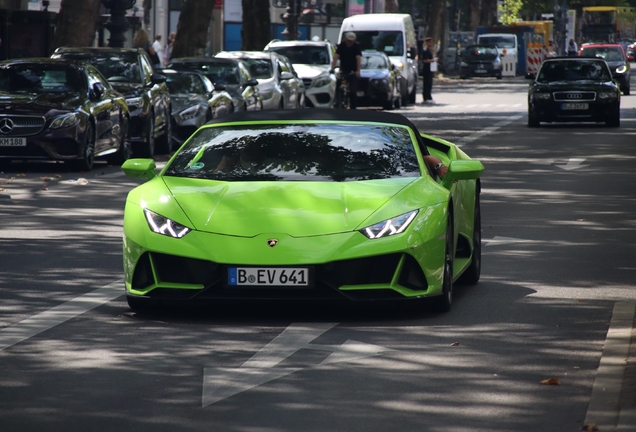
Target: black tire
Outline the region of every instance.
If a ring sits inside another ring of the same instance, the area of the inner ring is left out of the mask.
[[[73,170],[83,172],[88,172],[92,170],[94,164],[95,152],[95,134],[93,126],[90,120],[86,129],[84,142],[81,149],[82,155],[80,159],[73,161]]]
[[[412,90],[409,95],[409,103],[414,104],[415,104],[416,101],[417,85],[414,85]]]
[[[107,162],[112,165],[120,165],[132,157],[132,149],[129,137],[128,118],[123,128],[124,129],[123,138],[120,143],[117,152],[111,156],[107,157]]]
[[[528,109],[528,127],[532,128],[536,128],[540,126],[540,122],[537,116],[533,113],[532,109]]]
[[[139,157],[146,158],[153,158],[155,154],[155,139],[154,135],[155,133],[154,114],[151,113],[147,121],[145,133],[146,137],[146,141],[139,144],[141,145],[139,151]]]
[[[445,251],[443,275],[443,284],[442,295],[436,298],[435,309],[440,312],[447,312],[451,309],[453,298],[453,276],[454,254],[454,238],[453,221],[452,216],[449,211],[449,215],[447,219],[445,242]]]
[[[623,90],[623,94],[627,96],[628,95],[630,95],[630,89],[631,87],[630,82],[631,81],[627,80],[625,87]]]
[[[462,275],[459,280],[464,284],[474,285],[479,281],[481,269],[481,221],[480,202],[479,193],[477,189],[475,199],[474,221],[473,244],[473,251],[470,265]]]

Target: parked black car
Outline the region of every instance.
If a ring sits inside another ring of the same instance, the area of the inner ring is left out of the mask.
[[[497,46],[493,45],[470,45],[460,52],[460,78],[464,79],[472,77],[495,77],[502,80],[502,65]]]
[[[566,57],[564,58],[549,58],[544,60],[528,92],[528,127],[538,127],[541,122],[606,122],[608,126],[620,127],[620,102],[621,92],[619,87],[612,77],[612,73],[604,60],[598,58]]]
[[[401,97],[399,80],[401,77],[384,52],[378,52],[365,51],[362,53],[360,78],[358,86],[358,106],[380,106],[388,110],[400,108],[401,104]]]
[[[70,60],[34,59],[0,61],[0,163],[6,166],[12,160],[48,159],[72,163],[78,171],[88,171],[92,170],[95,157],[106,157],[110,162],[120,164],[130,157],[130,143],[127,138],[130,116],[124,97],[112,88],[98,70],[89,64]]]
[[[192,135],[197,129],[208,121],[232,113],[232,98],[222,85],[218,84],[214,86],[208,78],[198,71],[179,71],[164,69],[162,73],[166,78],[171,97],[172,114],[171,112],[173,139],[174,143],[180,145]]]
[[[103,74],[113,87],[125,96],[131,114],[130,137],[132,142],[134,155],[141,157],[151,157],[157,152],[164,153],[170,150],[172,138],[170,116],[171,109],[169,92],[165,82],[165,77],[156,73],[149,57],[143,49],[131,48],[87,48],[61,47],[56,50],[52,57],[78,59],[90,62]]]
[[[613,77],[618,83],[624,95],[630,95],[631,70],[630,63],[623,49],[622,45],[618,44],[597,44],[582,44],[579,55],[582,57],[600,58],[606,61],[612,72]]]
[[[172,58],[165,68],[179,70],[196,70],[202,73],[215,85],[224,85],[226,90],[232,97],[233,112],[262,110],[263,106],[263,102],[258,87],[258,82],[255,78],[251,77],[247,68],[242,61],[235,59],[224,59],[200,57]]]

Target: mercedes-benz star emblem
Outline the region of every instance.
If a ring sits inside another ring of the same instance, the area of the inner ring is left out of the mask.
[[[583,95],[580,93],[568,93],[567,96],[568,99],[582,99]]]
[[[278,239],[268,239],[267,242],[268,246],[272,248],[276,246],[278,243]]]
[[[4,134],[8,134],[12,131],[14,127],[14,123],[11,119],[7,118],[4,118],[0,120],[0,133]]]

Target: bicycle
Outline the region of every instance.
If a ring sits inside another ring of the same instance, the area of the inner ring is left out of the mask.
[[[341,72],[337,72],[337,82],[335,98],[334,104],[334,108],[339,109],[350,109],[349,86],[349,78],[355,74],[355,72],[351,72],[346,75]]]

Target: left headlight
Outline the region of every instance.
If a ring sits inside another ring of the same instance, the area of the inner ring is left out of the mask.
[[[71,113],[63,115],[56,118],[51,122],[50,129],[56,129],[69,127],[79,122],[79,116],[75,113]]]
[[[627,71],[627,67],[624,63],[624,65],[622,65],[617,68],[616,69],[616,73],[622,74],[626,72]]]
[[[614,92],[601,92],[597,93],[597,95],[600,100],[615,99],[617,98],[617,94]]]
[[[329,75],[324,75],[326,76],[321,76],[316,79],[314,85],[312,86],[318,88],[321,87],[326,86],[330,84],[332,80]]]
[[[542,93],[536,92],[532,94],[533,99],[540,100],[547,100],[551,99],[551,94],[549,93]]]
[[[407,213],[403,214],[367,227],[360,230],[361,233],[370,239],[376,239],[398,234],[403,233],[418,213],[418,209]]]
[[[191,229],[147,209],[144,209],[144,214],[150,229],[154,232],[160,234],[175,238],[181,238],[191,231]]]
[[[204,113],[206,108],[201,105],[196,105],[185,109],[178,114],[179,116],[182,120],[186,120],[194,118]]]

